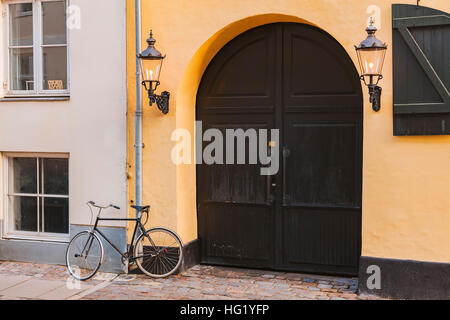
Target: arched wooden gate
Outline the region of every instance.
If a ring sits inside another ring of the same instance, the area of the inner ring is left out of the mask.
[[[213,165],[199,164],[197,168],[198,221],[202,263],[338,274],[357,274],[361,248],[362,139],[363,123],[361,87],[357,71],[346,52],[335,39],[322,30],[308,25],[289,23],[277,23],[257,27],[238,36],[222,48],[205,71],[197,96],[196,119],[202,121],[203,129],[216,128],[224,132],[226,128],[280,129],[280,168],[277,174],[269,178],[260,175],[260,164]]]

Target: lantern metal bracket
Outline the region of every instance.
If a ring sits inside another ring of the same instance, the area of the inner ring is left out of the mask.
[[[375,83],[373,77],[375,76],[371,75],[361,75],[360,78],[368,88],[370,97],[369,100],[372,104],[372,109],[376,112],[378,112],[381,108],[381,98],[382,88],[377,85],[380,80],[383,79],[383,75],[377,75]],[[368,76],[370,80],[369,79],[369,83],[366,82],[365,77]]]
[[[382,88],[378,86],[374,85],[368,85],[370,97],[369,101],[372,103],[372,109],[376,112],[380,111],[381,105],[380,103],[381,97]]]
[[[156,88],[159,86],[160,82],[158,81],[142,81],[142,84],[148,92],[149,104],[151,106],[155,103],[160,111],[164,114],[167,114],[169,111],[169,104],[170,94],[168,91],[164,91],[159,95],[155,94]]]

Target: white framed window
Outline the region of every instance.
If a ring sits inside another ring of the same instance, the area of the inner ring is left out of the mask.
[[[67,0],[6,0],[4,4],[5,10],[5,33],[6,44],[5,63],[6,95],[22,96],[27,95],[69,95],[68,48],[68,33],[66,21],[67,17]]]
[[[40,154],[6,153],[4,157],[4,166],[5,214],[5,224],[4,237],[11,238],[44,240],[53,241],[68,241],[69,235],[69,157],[65,154]]]

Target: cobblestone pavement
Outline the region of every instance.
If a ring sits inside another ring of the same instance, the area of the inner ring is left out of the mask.
[[[290,273],[222,267],[204,266],[198,265],[177,275],[163,279],[152,279],[140,274],[116,275],[117,274],[100,273],[94,279],[81,283],[79,287],[68,274],[65,266],[0,261],[0,299],[103,299],[129,299],[138,300],[171,299],[246,299],[274,299],[279,300],[316,299],[337,300],[380,299],[373,296],[357,295],[357,279]],[[9,286],[4,282],[12,281],[10,277],[19,275],[25,278],[17,279],[18,283]],[[45,287],[41,291],[37,290],[36,286]]]

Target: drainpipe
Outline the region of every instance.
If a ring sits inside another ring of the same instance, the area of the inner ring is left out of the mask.
[[[142,130],[143,122],[142,91],[140,77],[140,65],[138,56],[141,50],[141,0],[135,0],[135,19],[136,63],[136,99],[135,122],[135,205],[142,206],[143,188],[143,168],[142,161],[143,146],[143,137]],[[136,218],[138,218],[138,210],[136,210]]]

